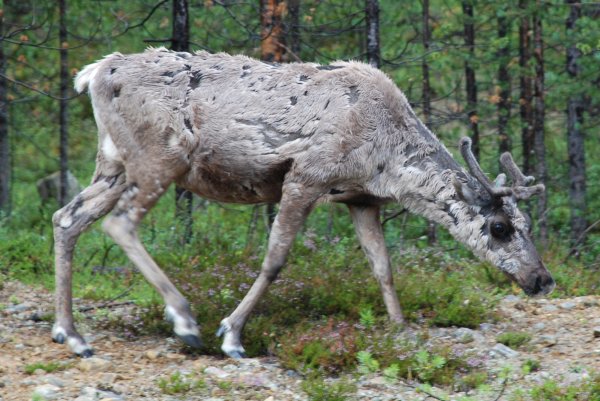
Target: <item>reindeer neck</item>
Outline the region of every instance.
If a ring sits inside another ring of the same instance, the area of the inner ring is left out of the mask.
[[[453,236],[460,240],[466,241],[468,237],[467,232],[473,221],[474,211],[464,202],[457,197],[453,181],[458,176],[464,178],[466,174],[464,170],[435,136],[415,117],[414,126],[398,134],[401,141],[392,151],[396,154],[388,156],[393,160],[392,167],[387,171],[385,177],[381,177],[376,184],[379,190],[405,207],[411,212],[422,216],[448,229]]]

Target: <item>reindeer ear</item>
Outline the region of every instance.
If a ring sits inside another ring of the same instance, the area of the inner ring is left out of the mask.
[[[479,205],[481,202],[480,196],[478,195],[477,191],[472,188],[465,182],[455,177],[453,179],[453,185],[455,189],[458,198],[463,201],[469,205]]]

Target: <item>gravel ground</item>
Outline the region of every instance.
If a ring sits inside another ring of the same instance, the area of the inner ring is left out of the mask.
[[[132,342],[119,337],[117,333],[93,328],[94,320],[87,318],[78,326],[90,338],[97,354],[88,360],[73,357],[65,346],[52,343],[50,339],[51,324],[35,318],[52,310],[52,296],[46,291],[29,287],[17,282],[6,282],[0,293],[0,305],[4,306],[0,312],[0,401],[29,400],[123,401],[128,400],[206,400],[211,401],[244,400],[270,401],[285,400],[308,400],[301,388],[303,377],[296,372],[282,368],[275,358],[250,358],[237,361],[228,359],[184,354],[178,341],[172,338],[146,337]],[[475,400],[509,401],[513,392],[519,389],[526,390],[551,379],[563,385],[577,384],[600,370],[600,297],[585,297],[551,300],[508,296],[498,305],[498,312],[502,317],[497,324],[483,324],[478,331],[461,328],[429,328],[429,336],[431,343],[448,345],[458,352],[472,352],[492,376],[489,392],[467,393]],[[356,375],[327,379],[332,382],[343,380],[355,383],[357,391],[348,399],[379,401],[398,400],[405,401],[436,399],[416,390],[411,383],[402,381],[388,382],[379,374]],[[528,332],[533,337],[528,346],[516,351],[496,342],[496,335],[508,331]],[[170,395],[160,384],[162,380],[172,385],[179,381],[170,377],[177,373],[181,386],[196,386],[189,392]],[[65,366],[49,374],[40,368],[28,374],[24,367],[37,363],[57,362]],[[532,359],[540,361],[540,370],[529,374],[522,373],[521,367],[524,362]],[[505,387],[499,373],[509,365],[512,372]],[[451,401],[467,394],[444,388]],[[79,300],[77,306],[94,305]],[[428,330],[414,326],[411,330]],[[132,308],[127,304],[119,308]]]

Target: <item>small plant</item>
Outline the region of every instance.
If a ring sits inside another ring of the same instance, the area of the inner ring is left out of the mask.
[[[216,382],[217,387],[222,390],[226,391],[230,391],[231,390],[233,386],[232,382],[224,380],[223,380]]]
[[[9,302],[14,305],[19,304],[20,302],[19,298],[15,295],[14,294],[9,297]]]
[[[346,401],[350,395],[356,391],[356,386],[344,381],[333,383],[327,383],[321,378],[316,378],[318,379],[307,380],[302,383],[302,389],[308,396],[309,401]]]
[[[358,369],[359,372],[365,374],[378,372],[380,368],[379,362],[367,351],[359,351],[357,354],[357,359],[359,364]]]
[[[432,354],[428,351],[423,349],[417,352],[414,356],[415,366],[413,366],[414,371],[416,372],[419,379],[424,382],[430,382],[433,378],[436,372],[444,368],[447,361],[444,357],[440,355]]]
[[[529,373],[538,371],[540,369],[541,365],[539,360],[529,359],[523,363],[522,368],[522,372],[525,374],[529,374]]]
[[[527,343],[531,340],[531,336],[529,333],[521,332],[506,332],[497,336],[496,341],[509,347],[514,348],[519,348]]]
[[[488,377],[488,373],[481,371],[477,371],[468,374],[462,377],[459,382],[462,391],[466,391],[478,388],[483,385],[487,381]]]
[[[191,375],[183,375],[179,372],[175,372],[167,378],[162,378],[158,380],[158,386],[164,394],[173,395],[186,393],[192,390],[197,389],[201,389],[206,387],[206,383],[201,379],[196,379]]]
[[[24,369],[26,374],[33,374],[36,370],[40,369],[45,371],[46,373],[50,373],[56,371],[65,369],[65,365],[55,362],[50,362],[46,363],[40,362],[35,363],[26,365]]]
[[[372,309],[369,307],[364,307],[359,311],[360,323],[367,330],[372,328],[375,324],[375,316],[373,313]]]
[[[400,371],[398,364],[391,364],[390,366],[384,369],[382,373],[386,380],[390,381],[394,381],[398,378]]]

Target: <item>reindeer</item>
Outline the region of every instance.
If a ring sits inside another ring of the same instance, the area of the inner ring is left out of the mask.
[[[102,226],[164,299],[166,317],[173,322],[175,334],[189,346],[200,347],[199,330],[187,301],[148,254],[136,233],[141,220],[173,182],[203,197],[217,201],[247,204],[279,202],[280,207],[272,228],[260,274],[238,307],[221,324],[217,334],[224,337],[221,351],[233,358],[245,357],[240,334],[253,308],[281,269],[295,237],[313,207],[322,201],[347,204],[360,243],[382,292],[389,319],[401,325],[403,318],[394,285],[379,215],[380,206],[393,201],[441,225],[482,259],[490,261],[519,285],[528,295],[549,294],[555,284],[531,242],[531,219],[517,207],[517,202],[544,191],[544,185],[529,186],[534,178],[524,176],[508,153],[501,156],[501,163],[513,182],[508,187],[503,173],[492,183],[481,169],[471,151],[471,141],[463,137],[459,146],[468,168],[466,172],[413,112],[404,95],[383,72],[360,62],[336,62],[328,66],[311,63],[268,64],[240,55],[172,52],[161,48],[130,55],[115,53],[83,69],[74,80],[77,92],[89,91],[98,128],[98,149],[95,172],[90,186],[53,216],[56,265],[56,321],[51,332],[54,342],[67,342],[74,353],[87,358],[94,352],[74,327],[72,312],[72,255],[78,237],[85,228],[111,211]]]

